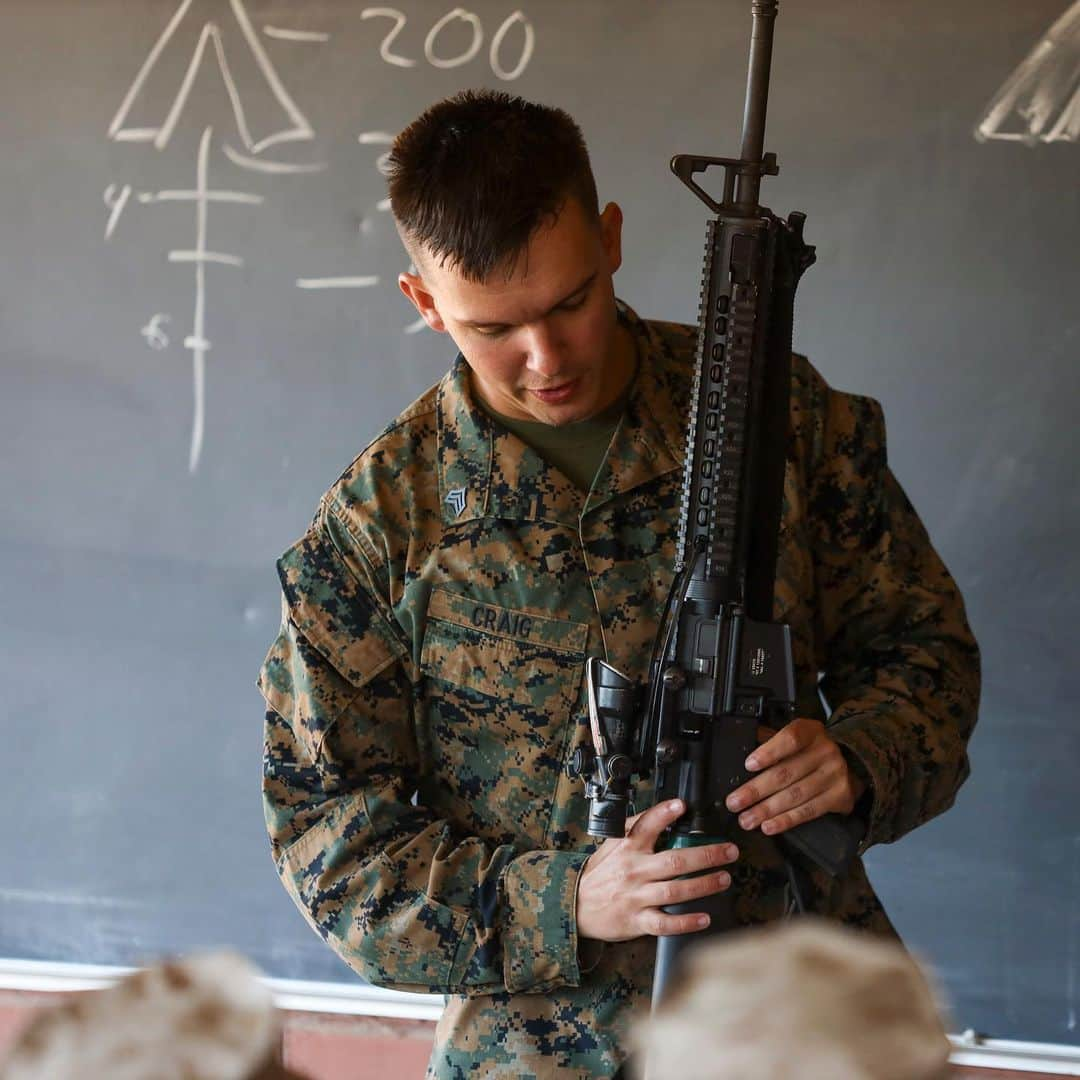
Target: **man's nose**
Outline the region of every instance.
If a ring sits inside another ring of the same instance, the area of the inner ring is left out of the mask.
[[[530,327],[527,344],[528,354],[526,365],[529,370],[545,378],[551,378],[558,375],[564,367],[563,350],[560,342],[545,323],[539,323]]]

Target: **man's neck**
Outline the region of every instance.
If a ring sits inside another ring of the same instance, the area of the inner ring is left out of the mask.
[[[612,380],[612,393],[603,400],[597,412],[602,412],[608,408],[616,401],[625,397],[637,370],[638,360],[636,340],[628,327],[620,320],[616,325],[613,362],[614,376]]]

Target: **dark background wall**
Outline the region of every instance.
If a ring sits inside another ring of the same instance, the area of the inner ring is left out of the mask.
[[[8,0],[0,13],[0,508],[0,693],[5,767],[0,792],[0,956],[119,963],[215,943],[233,943],[277,976],[347,980],[354,978],[308,929],[279,886],[269,859],[258,798],[262,706],[252,681],[279,619],[274,557],[304,529],[321,492],[387,420],[441,374],[451,356],[446,339],[410,331],[414,316],[394,285],[404,261],[382,200],[379,133],[395,133],[429,102],[467,85],[497,85],[565,107],[583,124],[603,197],[620,201],[628,219],[619,291],[643,316],[694,318],[705,211],[666,171],[672,152],[736,153],[750,18],[746,0],[533,2],[518,17],[504,0],[472,0],[483,45],[458,67],[434,64],[468,54],[475,30],[432,0],[401,0],[402,27],[383,58],[379,48],[397,20],[348,3]],[[984,709],[972,748],[974,774],[950,814],[870,858],[872,875],[905,938],[938,967],[955,1007],[955,1025],[1013,1038],[1075,1043],[1080,968],[1080,819],[1076,804],[1080,684],[1075,637],[1080,560],[1074,426],[1078,399],[1077,145],[1052,134],[1075,87],[1076,33],[1066,25],[1037,71],[990,118],[988,134],[1030,133],[1029,142],[973,136],[998,90],[1065,10],[1068,0],[822,1],[781,5],[767,142],[782,164],[763,196],[779,212],[802,208],[820,258],[801,290],[795,338],[835,386],[879,397],[889,420],[891,461],[965,592],[985,657]],[[307,288],[299,280],[377,277],[364,287]],[[205,52],[186,96],[179,92],[202,34]],[[1042,101],[1049,113],[1019,114],[1054,72]],[[505,23],[496,62],[513,80],[497,78],[488,49]],[[194,250],[228,258],[187,262]]]

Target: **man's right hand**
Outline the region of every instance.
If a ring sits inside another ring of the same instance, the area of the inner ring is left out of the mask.
[[[656,852],[655,847],[663,831],[686,810],[683,801],[671,799],[627,820],[625,838],[604,840],[586,862],[579,878],[576,911],[578,937],[614,942],[628,940],[644,935],[663,936],[703,930],[709,923],[707,914],[674,915],[663,912],[661,907],[698,899],[727,890],[730,884],[730,874],[715,869],[737,861],[738,849],[732,844],[716,844]],[[684,875],[704,872],[700,876],[684,879]]]

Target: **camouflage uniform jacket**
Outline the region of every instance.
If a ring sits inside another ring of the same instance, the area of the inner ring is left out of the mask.
[[[650,937],[615,946],[577,940],[575,917],[576,882],[590,850],[582,788],[563,771],[575,747],[589,741],[583,686],[583,660],[596,654],[644,681],[656,627],[671,581],[695,331],[686,327],[642,320],[619,308],[637,343],[640,363],[627,410],[588,495],[476,408],[463,360],[372,443],[324,496],[310,529],[278,562],[285,617],[259,678],[267,705],[264,802],[277,870],[305,917],[352,968],[377,986],[448,994],[429,1076],[609,1077],[625,1056],[625,1030],[632,1008],[647,1003],[655,943]],[[825,719],[817,685],[831,705],[830,731],[873,788],[868,843],[891,841],[949,806],[968,771],[965,744],[976,717],[979,659],[958,592],[886,462],[882,413],[876,401],[833,391],[801,356],[793,370],[792,413],[775,615],[792,626],[801,714]],[[784,875],[772,841],[757,832],[739,837],[743,855],[733,874],[738,914],[748,924],[782,914]],[[842,881],[815,878],[820,909],[853,925],[893,932],[859,861]]]

